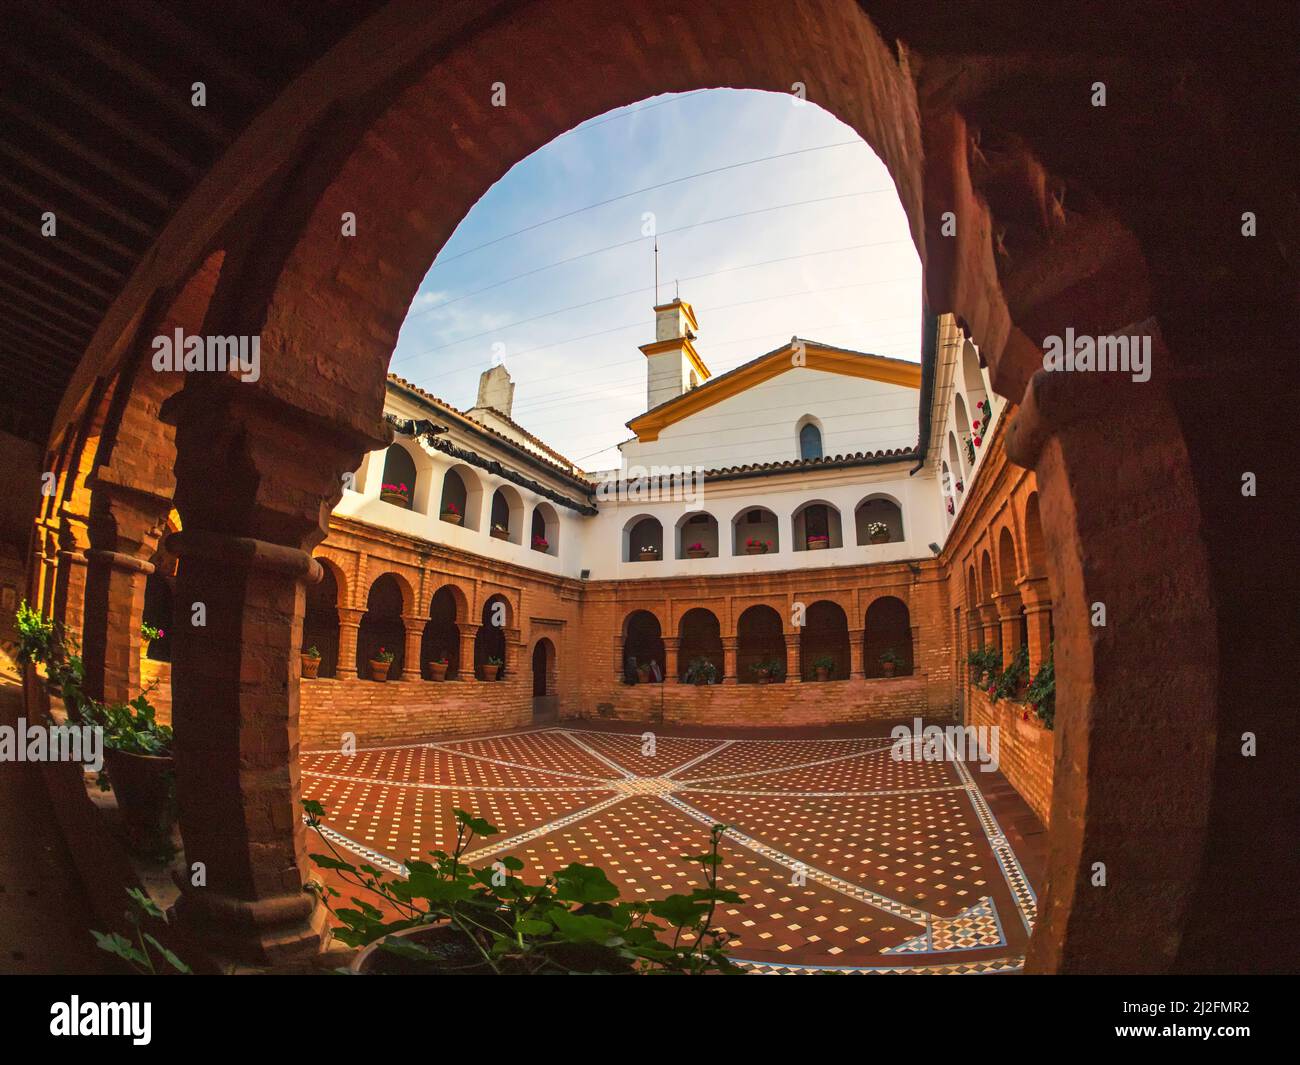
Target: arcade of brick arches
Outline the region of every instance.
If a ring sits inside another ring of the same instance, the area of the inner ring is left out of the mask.
[[[1244,204],[1277,227],[1292,189],[1270,137],[1244,120],[1210,131],[1208,115],[1259,101],[1182,37],[1178,72],[1150,59],[1155,25],[1056,33],[1034,22],[958,21],[945,4],[630,1],[619,5],[536,1],[421,17],[408,3],[375,4],[237,136],[175,212],[99,324],[57,412],[45,459],[58,484],[38,513],[28,597],[82,640],[91,694],[125,699],[162,674],[176,735],[177,797],[185,856],[206,862],[208,886],[180,891],[177,920],[219,955],[275,964],[319,949],[323,917],[301,888],[310,868],[297,799],[325,795],[353,838],[398,862],[431,839],[461,790],[489,802],[520,856],[587,854],[603,837],[684,838],[703,816],[728,820],[751,838],[736,875],[775,887],[790,857],[822,869],[811,890],[842,902],[815,950],[801,929],[797,957],[878,962],[919,950],[951,917],[966,947],[999,944],[1032,972],[1240,970],[1271,963],[1269,869],[1282,831],[1271,792],[1285,777],[1276,755],[1240,758],[1242,733],[1265,735],[1286,699],[1264,652],[1285,606],[1251,568],[1279,551],[1265,530],[1281,526],[1277,494],[1242,495],[1244,470],[1266,487],[1289,413],[1269,383],[1294,306],[1294,241],[1236,239]],[[722,86],[787,92],[793,80],[870,144],[892,174],[924,268],[926,307],[975,344],[1006,407],[980,479],[937,555],[916,561],[691,578],[576,581],[332,518],[344,474],[393,439],[383,415],[388,360],[410,301],[437,250],[485,189],[521,158],[583,120],[655,94]],[[995,786],[951,766],[902,768],[879,757],[887,719],[916,717],[1003,725],[1002,777]],[[1055,732],[1024,728],[967,682],[965,651],[989,643],[1040,664],[1053,640],[1059,692]],[[876,820],[912,816],[954,859],[903,903],[849,853]],[[262,376],[254,385],[206,374],[171,381],[145,371],[151,337],[173,331],[262,337]],[[1042,373],[1042,338],[1074,332],[1150,336],[1152,380]],[[833,604],[842,613],[845,680],[802,680],[803,633],[787,624],[794,601]],[[205,603],[207,627],[174,626],[167,667],[141,657],[138,631],[161,574],[176,605]],[[883,599],[900,602],[912,652],[903,676],[872,676],[871,611]],[[741,684],[754,607],[774,610],[779,627],[762,637],[787,661],[786,684]],[[846,840],[799,844],[796,799],[833,793],[845,804]],[[779,966],[798,898],[736,927],[751,956]],[[722,683],[704,690],[680,682],[683,646],[717,645]],[[665,683],[627,684],[623,664],[629,639],[652,641]],[[66,781],[50,781],[58,832],[92,832]],[[369,638],[398,652],[386,684],[357,676]],[[660,720],[666,769],[641,765],[636,738],[647,721]],[[494,109],[464,86],[496,81],[527,106]],[[320,680],[299,679],[304,632],[326,652]],[[1113,121],[1103,121],[1077,83],[1106,80]],[[607,800],[601,814],[540,837],[535,828]],[[350,769],[329,752],[349,730],[365,751]],[[424,675],[431,640],[453,661],[444,682]],[[485,645],[486,612],[499,602],[506,621]],[[484,678],[489,654],[505,659],[502,680]],[[1095,861],[1109,869],[1109,890],[1092,886]],[[350,210],[360,222],[347,240],[336,222]],[[29,673],[29,714],[45,698]]]

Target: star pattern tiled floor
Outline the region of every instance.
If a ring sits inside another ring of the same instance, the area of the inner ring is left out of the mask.
[[[741,894],[744,903],[721,910],[717,922],[731,934],[732,955],[759,972],[839,971],[1002,972],[1019,970],[1038,904],[1030,876],[1015,851],[1033,817],[1000,777],[959,762],[905,762],[893,760],[885,727],[828,738],[681,735],[667,729],[633,732],[575,723],[483,737],[451,739],[343,754],[303,754],[303,796],[323,802],[335,844],[378,859],[394,870],[435,848],[450,849],[455,837],[454,808],[463,808],[498,825],[502,834],[476,843],[469,858],[482,865],[510,853],[525,862],[524,878],[538,878],[573,861],[600,865],[628,899],[663,897],[699,883],[698,868],[679,857],[705,849],[711,823],[727,824],[721,882]],[[1008,815],[1016,830],[1002,830]]]

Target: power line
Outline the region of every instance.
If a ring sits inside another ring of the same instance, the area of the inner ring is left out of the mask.
[[[779,153],[725,165],[667,180],[559,214],[516,230],[447,257],[439,257],[433,264],[430,270],[506,240],[573,216],[639,195],[702,177],[709,176],[769,161],[852,145],[867,146],[860,138]]]

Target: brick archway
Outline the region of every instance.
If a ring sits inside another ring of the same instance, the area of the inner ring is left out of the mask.
[[[809,96],[858,129],[891,169],[923,257],[929,309],[956,313],[987,356],[995,389],[1023,405],[1008,431],[1008,453],[1037,472],[1058,633],[1063,757],[1053,815],[1054,844],[1044,916],[1030,952],[1034,968],[1164,968],[1226,954],[1205,931],[1191,950],[1182,948],[1191,913],[1211,928],[1231,860],[1249,860],[1249,845],[1233,841],[1233,810],[1257,793],[1215,739],[1242,732],[1242,708],[1269,702],[1241,694],[1271,684],[1248,649],[1258,632],[1246,590],[1221,527],[1241,515],[1212,505],[1253,461],[1228,429],[1215,427],[1189,383],[1221,375],[1226,326],[1193,333],[1199,287],[1160,254],[1177,228],[1140,196],[1125,197],[1101,167],[1092,170],[1040,124],[1054,120],[1030,95],[956,100],[949,64],[919,62],[904,45],[914,38],[922,56],[932,31],[881,4],[888,45],[856,3],[833,0],[787,8],[667,3],[581,4],[562,21],[542,1],[472,28],[420,27],[392,18],[367,23],[337,51],[340,74],[367,49],[374,56],[346,77],[344,119],[318,126],[278,111],[283,129],[312,129],[278,172],[253,165],[267,135],[233,149],[206,207],[214,223],[259,234],[234,243],[208,320],[213,332],[262,336],[267,375],[254,389],[195,379],[164,410],[177,432],[177,504],[187,529],[178,540],[184,596],[221,607],[227,618],[221,651],[181,647],[175,678],[230,720],[275,732],[256,801],[229,784],[217,798],[182,796],[182,820],[230,864],[218,891],[190,905],[261,948],[282,942],[265,930],[306,917],[293,905],[304,862],[287,762],[294,754],[297,680],[289,662],[312,558],[343,473],[389,436],[379,424],[384,372],[403,315],[428,263],[475,198],[513,163],[577,121],[658,92],[723,85],[789,91],[789,57],[818,44]],[[1069,328],[1088,333],[1139,332],[1152,338],[1158,375],[1141,391],[1039,372],[1041,338]],[[156,277],[184,277],[222,234],[199,226],[183,241],[169,230],[149,274],[132,282],[102,328],[60,413],[71,422]],[[1159,690],[1169,705],[1145,723],[1187,741],[1154,775],[1131,746],[1134,691]],[[1122,201],[1131,221],[1100,205],[1084,211],[1074,229],[1048,168],[1025,145],[1044,144],[1093,199]],[[1130,877],[1123,903],[1089,890],[1083,858],[1104,849]],[[504,118],[473,92],[489,66],[515,97],[546,103]],[[237,764],[237,740],[214,733],[187,754]],[[201,828],[202,818],[242,825],[245,802],[266,805],[245,835]],[[320,97],[318,109],[296,102],[309,119],[327,113],[330,81],[318,71],[301,95]],[[967,125],[980,121],[1023,138],[999,157],[994,140]],[[220,494],[211,492],[211,454],[227,455],[230,474]],[[1104,601],[1115,624],[1095,632],[1083,606]],[[1154,617],[1138,588],[1173,589]],[[1143,811],[1179,806],[1177,832]],[[354,239],[339,236],[344,211],[363,220]],[[176,218],[178,230],[202,217],[202,202]],[[1039,218],[1006,238],[1008,219]],[[1008,180],[1007,157],[1033,180]],[[941,232],[948,211],[956,218],[955,238]],[[1207,858],[1207,825],[1222,846]],[[1158,500],[1158,523],[1138,520]],[[1154,801],[1133,802],[1137,780]],[[251,576],[231,587],[231,566]],[[253,674],[266,690],[240,687]]]

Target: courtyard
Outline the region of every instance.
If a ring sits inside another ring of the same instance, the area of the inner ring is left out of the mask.
[[[732,956],[755,972],[1019,972],[1034,922],[1045,832],[1030,810],[1000,775],[959,760],[902,762],[892,758],[888,727],[770,732],[672,729],[628,723],[577,721],[560,725],[359,750],[354,754],[309,751],[302,756],[303,796],[323,803],[331,843],[393,873],[405,874],[404,862],[453,846],[456,808],[490,820],[500,831],[466,855],[478,867],[512,854],[525,864],[520,876],[531,883],[573,861],[602,867],[627,899],[654,899],[692,887],[698,872],[679,857],[705,849],[711,824],[726,824],[721,881],[744,897],[743,905],[724,908],[716,922],[729,933]]]

